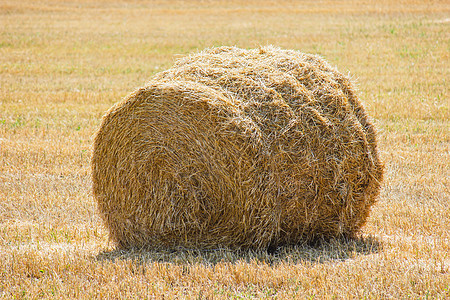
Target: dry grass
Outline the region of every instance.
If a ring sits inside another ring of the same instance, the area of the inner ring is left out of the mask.
[[[0,298],[149,298],[165,296],[169,298],[315,298],[450,298],[450,288],[449,127],[448,95],[449,63],[449,8],[446,1],[366,1],[356,6],[354,1],[296,2],[215,2],[111,2],[110,1],[2,1],[0,8]],[[89,167],[92,136],[104,112],[116,101],[138,86],[142,86],[154,73],[171,65],[177,55],[212,46],[231,45],[247,48],[268,44],[321,54],[333,65],[357,78],[360,98],[376,121],[379,132],[380,153],[386,164],[386,176],[379,200],[368,220],[361,240],[351,241],[336,240],[328,243],[281,248],[275,253],[253,252],[238,253],[220,249],[204,252],[183,251],[169,252],[116,251],[109,244],[92,199]]]

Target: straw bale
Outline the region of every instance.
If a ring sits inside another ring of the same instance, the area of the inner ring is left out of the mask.
[[[384,168],[378,156],[375,130],[348,78],[337,71],[320,57],[269,46],[251,50],[228,47],[208,49],[177,61],[173,67],[156,75],[145,85],[111,108],[104,118],[95,138],[92,163],[94,196],[111,238],[120,247],[187,248],[264,248],[297,243],[321,237],[354,236],[364,224],[379,192]]]

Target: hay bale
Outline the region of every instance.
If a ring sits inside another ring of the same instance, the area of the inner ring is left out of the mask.
[[[319,57],[271,47],[249,50],[230,47],[221,47],[203,51],[180,60],[170,69],[154,76],[150,82],[113,107],[104,117],[95,139],[92,163],[94,195],[100,212],[113,240],[121,247],[142,246],[155,248],[194,247],[264,248],[324,237],[355,234],[365,222],[379,192],[383,169],[378,155],[374,128],[357,97],[349,80]]]

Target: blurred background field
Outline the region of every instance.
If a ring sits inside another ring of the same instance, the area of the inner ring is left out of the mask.
[[[450,7],[447,1],[266,1],[60,1],[0,1],[0,298],[158,298],[164,295],[169,298],[334,298],[450,298],[450,167],[449,97]],[[387,167],[381,195],[358,241],[332,241],[316,245],[301,245],[280,249],[274,253],[256,252],[236,253],[223,249],[207,252],[182,250],[175,252],[116,251],[108,242],[107,233],[100,222],[91,192],[90,163],[92,138],[102,116],[110,106],[144,83],[154,74],[171,66],[176,58],[212,46],[233,45],[243,48],[253,48],[268,44],[321,55],[340,71],[351,76],[358,86],[360,98],[378,127],[380,153]]]

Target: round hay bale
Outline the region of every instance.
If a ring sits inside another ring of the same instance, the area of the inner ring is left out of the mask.
[[[155,75],[151,81],[111,108],[104,118],[95,138],[92,162],[94,196],[111,238],[120,247],[187,248],[264,248],[295,243],[320,237],[353,236],[364,224],[379,192],[384,168],[378,156],[375,131],[349,80],[318,56],[270,47],[248,50],[231,47],[221,47],[206,50],[180,60],[170,69]]]

